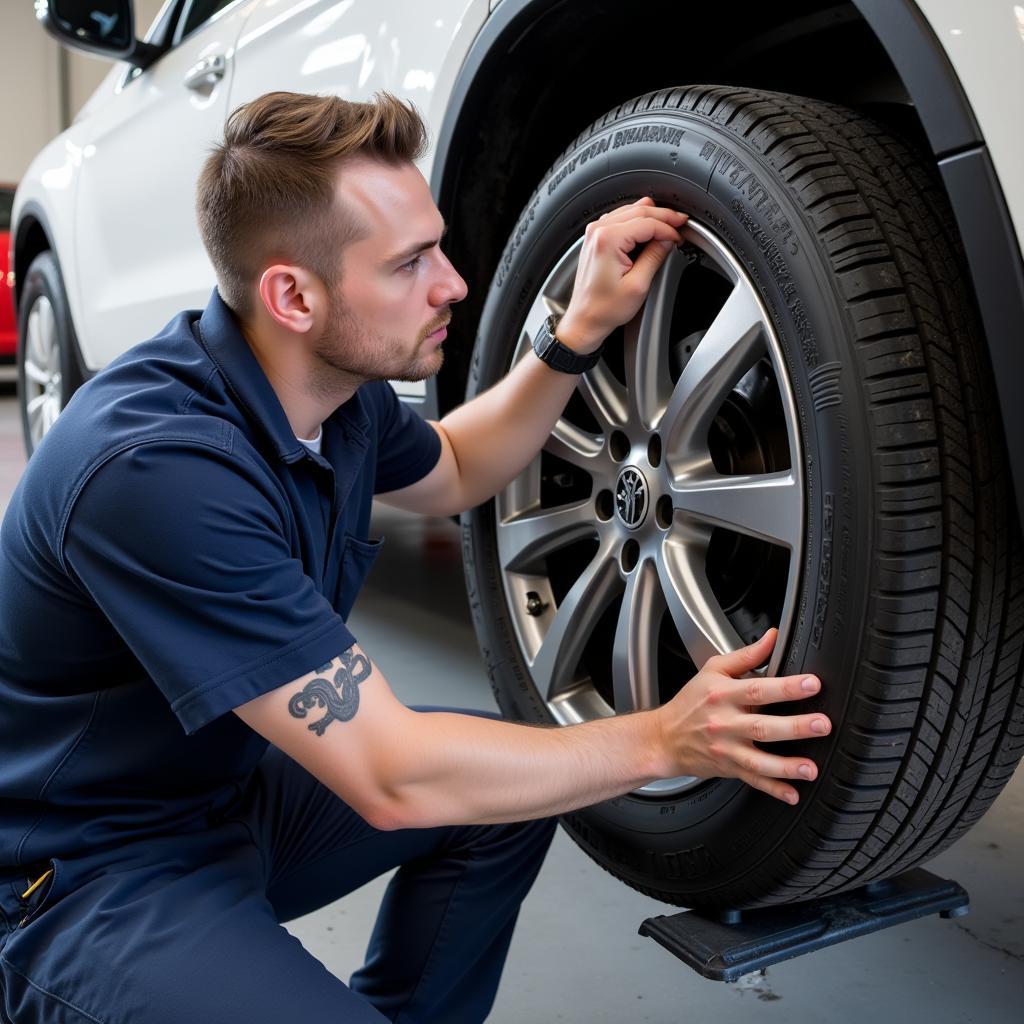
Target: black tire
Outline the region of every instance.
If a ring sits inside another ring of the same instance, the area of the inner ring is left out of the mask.
[[[798,605],[778,673],[815,672],[824,681],[821,697],[800,706],[829,713],[835,726],[828,740],[787,746],[819,763],[819,781],[803,785],[796,809],[731,780],[712,780],[676,796],[628,795],[563,817],[564,827],[586,852],[613,874],[655,898],[688,906],[749,907],[803,900],[891,876],[943,851],[980,818],[1012,774],[1024,747],[1022,541],[1008,475],[993,383],[952,216],[929,164],[884,128],[853,111],[810,99],[728,87],[690,87],[644,95],[604,116],[571,144],[534,193],[506,246],[483,311],[468,383],[468,397],[487,389],[507,372],[528,309],[555,260],[603,212],[646,195],[685,212],[722,239],[756,285],[785,354],[802,435],[806,521]],[[494,501],[463,516],[463,543],[471,610],[497,699],[508,718],[551,723],[551,712],[534,685],[513,627],[497,551]]]
[[[43,251],[33,260],[27,272],[18,307],[17,384],[24,442],[29,457],[53,421],[47,418],[44,429],[40,432],[41,421],[34,402],[49,403],[44,415],[62,410],[84,379],[76,335],[58,262],[53,252]],[[29,320],[47,305],[52,312],[52,341],[54,346],[51,359],[39,359],[29,335]],[[44,382],[32,368],[40,362],[47,362],[48,381]]]

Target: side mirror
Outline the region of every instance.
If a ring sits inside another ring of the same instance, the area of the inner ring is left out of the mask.
[[[144,67],[153,61],[159,52],[158,48],[136,39],[134,29],[134,14],[132,0],[35,0],[35,11],[37,19],[62,45],[116,60],[127,60]]]

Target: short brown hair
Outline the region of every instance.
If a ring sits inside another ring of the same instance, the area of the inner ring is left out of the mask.
[[[222,299],[243,319],[251,314],[252,288],[263,268],[276,259],[305,266],[327,284],[338,276],[342,248],[366,229],[336,201],[336,176],[346,158],[365,156],[391,164],[416,161],[426,149],[426,127],[414,107],[387,93],[379,93],[369,102],[351,102],[339,98],[278,91],[268,93],[234,110],[226,124],[224,142],[216,146],[202,168],[197,187],[197,214],[202,239],[215,270]]]

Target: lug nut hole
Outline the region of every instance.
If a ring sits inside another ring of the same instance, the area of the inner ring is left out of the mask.
[[[624,572],[629,573],[633,571],[639,561],[640,549],[638,542],[631,539],[624,544],[620,555],[620,563]]]
[[[658,526],[663,529],[667,529],[671,526],[673,517],[673,510],[671,498],[667,495],[663,495],[658,499],[655,509],[655,516]]]
[[[651,436],[648,447],[648,461],[652,468],[656,468],[660,465],[662,454],[662,449],[660,435],[656,433]]]
[[[611,519],[614,513],[614,499],[611,490],[602,490],[597,495],[595,501],[595,509],[597,517],[602,521],[606,522]]]
[[[617,462],[621,462],[626,459],[630,451],[630,444],[629,440],[623,432],[616,430],[612,432],[609,441],[609,448],[613,459]]]

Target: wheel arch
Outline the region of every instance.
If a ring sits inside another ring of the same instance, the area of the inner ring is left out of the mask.
[[[539,180],[571,139],[603,113],[638,94],[686,82],[706,81],[795,93],[863,109],[934,155],[960,228],[997,382],[1019,510],[1024,510],[1024,408],[1009,392],[1024,375],[1024,347],[1016,339],[1014,324],[1024,323],[1024,265],[1001,187],[966,96],[938,40],[912,0],[855,0],[825,6],[818,0],[800,0],[787,6],[784,20],[773,6],[751,0],[684,11],[669,0],[641,0],[631,5],[599,0],[588,6],[584,30],[579,10],[565,0],[501,0],[467,53],[437,136],[431,186],[449,226],[448,254],[469,284],[469,294],[451,327],[445,368],[437,381],[440,414],[462,401],[475,332],[490,279],[515,220]]]
[[[14,303],[17,316],[28,269],[34,260],[41,252],[55,249],[45,214],[35,202],[29,201],[22,209],[16,226],[12,248],[15,274],[14,289]]]
[[[77,327],[74,322],[74,310],[64,277],[58,250],[44,210],[35,200],[28,200],[21,209],[15,229],[12,249],[15,274],[14,300],[16,323],[20,323],[20,302],[29,268],[34,260],[43,252],[52,251],[55,255],[58,273],[64,286],[73,333],[73,357],[77,365],[82,380],[87,380],[93,373],[85,363],[78,338]],[[21,340],[19,331],[18,345],[20,350]]]

